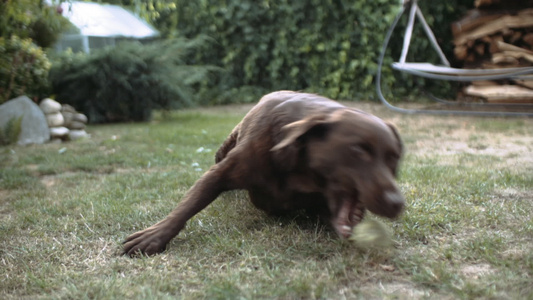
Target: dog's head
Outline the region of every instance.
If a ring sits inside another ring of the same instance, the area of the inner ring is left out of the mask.
[[[366,209],[378,215],[390,218],[395,218],[403,211],[405,201],[395,181],[397,173],[398,164],[403,152],[402,142],[395,127],[374,116],[359,111],[348,109],[342,109],[329,114],[317,115],[283,126],[283,139],[271,150],[282,152],[284,156],[299,155],[298,161],[305,160],[304,164],[313,175],[321,179],[321,191],[327,200],[331,216],[331,221],[336,231],[343,237],[349,237],[354,226],[360,222]]]

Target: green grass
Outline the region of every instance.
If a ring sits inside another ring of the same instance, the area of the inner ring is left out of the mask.
[[[377,106],[365,105],[368,109],[398,125],[408,151],[402,163],[399,183],[409,205],[400,219],[385,222],[394,232],[395,247],[391,249],[361,250],[350,242],[340,240],[328,226],[301,214],[272,218],[254,208],[243,191],[228,192],[190,221],[164,254],[149,258],[132,259],[117,255],[126,236],[159,220],[169,212],[200,175],[213,163],[215,150],[245,113],[241,108],[180,111],[150,123],[89,126],[90,139],[68,143],[25,147],[11,146],[0,148],[0,299],[67,299],[174,299],[178,298],[237,299],[279,298],[286,299],[435,299],[531,299],[533,295],[533,212],[532,120],[463,118],[395,115]]]

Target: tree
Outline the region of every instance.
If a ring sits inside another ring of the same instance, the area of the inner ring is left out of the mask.
[[[7,100],[24,94],[35,99],[45,96],[48,91],[48,74],[50,63],[42,48],[49,47],[55,43],[63,29],[71,23],[60,15],[55,7],[46,6],[43,0],[5,0],[0,2],[0,104]]]
[[[153,22],[158,19],[163,15],[167,15],[170,13],[175,11],[177,7],[175,0],[148,0],[150,1],[142,0],[109,0],[103,1],[101,0],[97,2],[106,3],[120,5],[124,7],[128,8],[136,14],[143,18],[149,22]]]
[[[57,7],[47,5],[41,0],[5,0],[0,2],[0,37],[9,38],[14,35],[20,38],[31,38],[36,45],[45,48],[52,46],[58,38],[60,33],[71,24],[66,18],[62,17]]]

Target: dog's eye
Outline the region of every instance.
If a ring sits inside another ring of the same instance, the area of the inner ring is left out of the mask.
[[[360,144],[356,144],[351,146],[350,149],[353,153],[359,156],[371,156],[373,152],[373,150],[371,146],[367,144],[362,143]]]
[[[388,153],[386,157],[387,161],[395,162],[399,160],[400,158],[400,156],[396,153]]]

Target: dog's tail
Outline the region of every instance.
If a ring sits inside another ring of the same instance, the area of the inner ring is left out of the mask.
[[[226,139],[217,151],[215,155],[215,163],[218,163],[217,164],[224,159],[227,155],[235,146],[236,145],[239,134],[240,126],[240,122],[233,130],[229,136]]]

